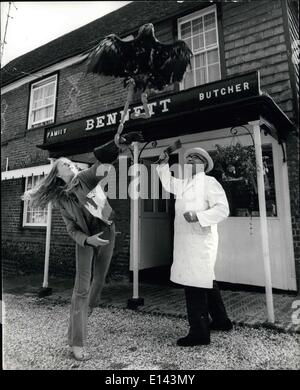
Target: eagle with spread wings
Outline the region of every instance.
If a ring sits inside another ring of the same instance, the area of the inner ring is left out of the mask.
[[[135,82],[134,89],[135,91],[139,89],[143,92],[147,89],[163,90],[165,86],[182,80],[187,67],[190,63],[192,52],[186,43],[182,40],[178,40],[170,44],[165,44],[161,42],[155,37],[153,23],[148,23],[140,27],[137,37],[130,41],[122,40],[116,34],[111,34],[105,37],[90,53],[88,57],[88,67],[87,71],[97,74],[124,78],[125,87],[132,78]]]
[[[147,93],[149,90],[160,91],[170,84],[182,81],[184,75],[187,68],[191,61],[192,53],[187,44],[182,39],[169,44],[161,43],[155,36],[153,23],[147,23],[140,27],[136,38],[129,40],[120,39],[116,34],[110,34],[103,39],[94,47],[90,51],[87,60],[87,73],[92,73],[100,75],[119,77],[124,79],[124,87],[128,87],[128,93],[122,117],[117,134],[120,135],[123,129],[123,125],[133,93],[137,91],[141,91],[141,98],[145,113],[135,113],[131,115],[132,119],[150,117],[147,101]]]

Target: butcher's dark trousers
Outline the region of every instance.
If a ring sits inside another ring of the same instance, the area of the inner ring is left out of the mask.
[[[216,281],[213,281],[213,289],[200,288],[188,286],[184,286],[186,301],[188,319],[190,327],[190,333],[201,335],[204,337],[209,337],[210,333],[209,328],[209,314],[213,322],[223,324],[228,318],[225,307]]]

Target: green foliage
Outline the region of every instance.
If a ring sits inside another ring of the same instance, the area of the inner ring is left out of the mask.
[[[237,144],[223,147],[225,146],[216,145],[216,151],[214,156],[215,170],[216,170],[222,173],[222,178],[224,181],[239,180],[241,181],[241,185],[247,190],[251,192],[256,191],[256,169],[255,150],[254,146],[242,146],[239,142]]]

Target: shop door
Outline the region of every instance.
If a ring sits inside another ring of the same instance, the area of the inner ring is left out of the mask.
[[[173,254],[173,234],[174,212],[174,198],[167,199],[163,199],[163,195],[161,183],[153,163],[158,157],[143,158],[141,162],[147,168],[148,178],[142,176],[141,181],[148,180],[148,199],[140,199],[140,257],[140,270],[171,265]],[[159,194],[158,198],[153,196],[153,194]]]

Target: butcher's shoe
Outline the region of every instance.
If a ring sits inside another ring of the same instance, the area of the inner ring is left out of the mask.
[[[210,330],[229,331],[233,329],[233,325],[230,319],[228,317],[226,320],[222,322],[212,321],[209,326]]]
[[[184,347],[200,345],[206,345],[210,344],[210,338],[209,336],[205,337],[202,337],[198,335],[189,333],[186,337],[181,338],[177,340],[177,345],[180,346]]]

